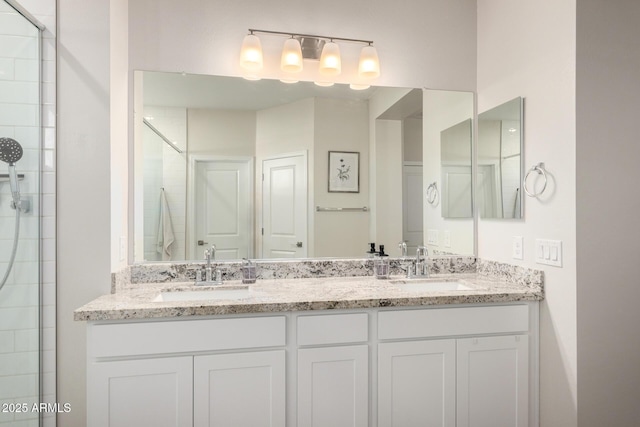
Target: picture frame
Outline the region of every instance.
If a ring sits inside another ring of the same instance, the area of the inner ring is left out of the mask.
[[[359,164],[360,152],[330,151],[328,153],[328,192],[333,193],[359,193]]]

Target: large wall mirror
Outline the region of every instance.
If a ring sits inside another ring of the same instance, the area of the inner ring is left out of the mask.
[[[522,186],[523,178],[523,99],[519,97],[482,113],[478,117],[477,195],[479,218],[518,219],[522,218],[523,202]]]
[[[347,84],[321,88],[310,82],[289,84],[274,80],[250,81],[240,78],[153,72],[135,72],[134,87],[134,262],[200,260],[204,249],[216,244],[216,259],[275,258],[365,257],[371,241],[385,245],[386,254],[400,256],[399,243],[405,241],[412,255],[418,245],[427,244],[432,255],[474,255],[473,218],[442,216],[442,194],[430,203],[425,191],[431,182],[442,188],[442,135],[445,130],[473,118],[473,93],[385,87],[351,90]],[[470,133],[464,143],[471,149]],[[458,165],[471,170],[470,156],[466,165]]]

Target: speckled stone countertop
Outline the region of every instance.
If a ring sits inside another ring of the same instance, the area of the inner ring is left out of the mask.
[[[97,321],[219,315],[223,314],[268,313],[295,311],[415,306],[526,301],[539,301],[544,297],[542,274],[534,270],[528,270],[539,274],[517,275],[511,274],[500,276],[494,273],[505,271],[490,264],[478,269],[479,273],[447,274],[432,274],[430,281],[458,281],[467,286],[468,290],[439,291],[412,289],[412,285],[419,285],[418,279],[404,280],[402,276],[394,276],[389,280],[378,280],[371,276],[280,279],[262,279],[249,286],[248,295],[235,299],[194,300],[158,302],[153,301],[163,292],[219,291],[225,289],[237,289],[243,287],[240,281],[231,280],[218,287],[193,286],[193,282],[149,283],[140,284],[135,288],[103,296],[76,310],[74,314],[75,320]]]

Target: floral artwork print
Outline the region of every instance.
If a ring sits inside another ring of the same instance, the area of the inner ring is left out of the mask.
[[[344,163],[344,159],[340,159],[340,167],[336,170],[338,170],[338,178],[342,181],[348,180],[349,178],[349,172],[352,166],[348,166]]]
[[[359,193],[359,152],[345,152],[329,151],[329,179],[328,192],[346,192]]]

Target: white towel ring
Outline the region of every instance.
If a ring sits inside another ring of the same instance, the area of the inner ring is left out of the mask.
[[[426,193],[427,198],[426,199],[429,204],[434,205],[434,204],[439,198],[439,193],[437,187],[436,182],[432,182],[427,188]]]
[[[546,173],[544,169],[544,163],[540,162],[532,167],[527,173],[523,181],[523,187],[526,194],[531,197],[537,197],[541,195],[545,190],[547,185],[548,179]],[[538,193],[530,192],[527,187],[527,180],[530,174],[534,171],[543,176],[544,182],[542,189]]]

